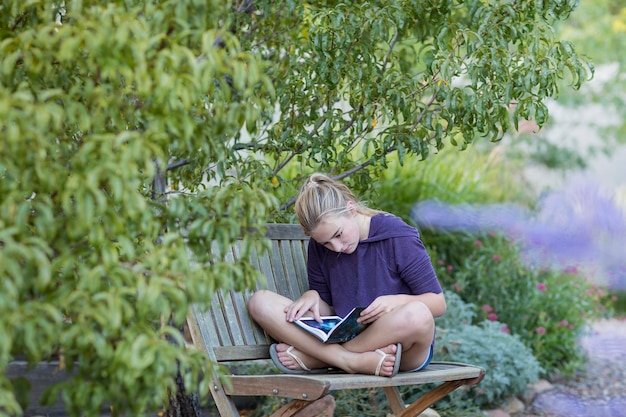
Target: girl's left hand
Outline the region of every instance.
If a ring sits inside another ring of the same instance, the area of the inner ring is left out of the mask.
[[[385,314],[389,312],[402,303],[398,295],[387,295],[378,297],[364,310],[363,310],[358,321],[358,322],[366,324],[369,323],[374,322]]]

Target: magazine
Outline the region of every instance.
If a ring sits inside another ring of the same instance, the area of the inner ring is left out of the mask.
[[[312,317],[303,317],[298,320],[294,321],[294,323],[325,343],[340,343],[345,342],[354,338],[363,330],[368,326],[365,324],[357,323],[360,313],[366,308],[362,307],[355,308],[344,318],[337,316],[321,316],[322,322],[318,322]]]

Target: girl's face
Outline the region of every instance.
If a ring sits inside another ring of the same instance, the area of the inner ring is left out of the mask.
[[[310,236],[317,242],[334,252],[350,254],[355,251],[360,241],[361,229],[359,223],[361,216],[349,205],[348,211],[341,214],[335,215],[330,214],[323,217],[316,228],[310,232]]]

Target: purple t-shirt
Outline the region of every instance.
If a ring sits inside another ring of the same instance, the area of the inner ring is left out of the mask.
[[[383,295],[404,294],[417,295],[425,293],[441,293],[442,289],[437,278],[430,259],[416,229],[405,223],[401,218],[388,214],[379,214],[372,217],[368,239],[361,240],[356,250],[351,254],[333,252],[318,243],[313,239],[309,241],[307,266],[308,270],[309,287],[319,293],[321,298],[335,309],[336,314],[343,317],[353,308],[360,306],[366,307],[377,297]]]

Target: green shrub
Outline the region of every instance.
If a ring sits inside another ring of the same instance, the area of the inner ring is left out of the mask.
[[[611,291],[612,299],[614,304],[615,314],[618,316],[622,317],[626,316],[626,290],[619,288]]]
[[[474,323],[478,313],[477,305],[464,301],[456,292],[450,291],[445,291],[445,294],[447,305],[446,313],[442,316],[436,318],[435,321],[437,328],[452,329],[472,324]]]
[[[481,307],[474,321],[489,320],[507,324],[506,331],[519,336],[526,345],[531,348],[547,374],[557,371],[568,372],[578,367],[584,358],[577,340],[589,320],[608,314],[606,306],[610,303],[607,294],[587,279],[576,269],[553,270],[529,267],[523,262],[518,248],[508,238],[498,235],[485,235],[473,242],[473,251],[458,265],[453,265],[443,258],[435,261],[440,279],[444,285],[459,294],[463,300],[471,302]]]
[[[438,338],[436,359],[462,362],[474,364],[483,367],[486,371],[486,375],[480,384],[451,394],[450,401],[471,400],[472,404],[484,408],[494,407],[509,397],[522,393],[526,388],[527,384],[537,380],[541,369],[539,364],[532,352],[521,340],[517,335],[512,335],[502,329],[506,326],[498,322],[484,321],[477,326],[473,325],[461,326],[449,329],[440,329]]]
[[[446,314],[436,319],[437,329],[437,340],[434,360],[439,360],[470,363],[481,366],[487,371],[482,382],[477,386],[459,390],[437,403],[437,411],[444,415],[470,415],[479,408],[496,407],[500,401],[523,392],[527,384],[537,380],[541,368],[533,353],[521,340],[518,336],[509,334],[506,325],[498,322],[484,321],[477,325],[470,324],[477,319],[478,308],[474,304],[465,302],[458,294],[452,291],[446,291],[448,307]],[[427,391],[425,387],[405,387],[401,391],[406,398],[415,398]]]
[[[528,194],[526,188],[519,180],[518,171],[513,162],[504,159],[502,147],[490,147],[488,152],[472,145],[460,156],[446,148],[424,161],[414,157],[406,157],[402,165],[392,159],[385,171],[381,172],[374,185],[375,189],[370,206],[391,212],[411,222],[409,214],[413,205],[419,201],[435,199],[451,204],[460,203],[485,203],[511,201],[528,201]]]

